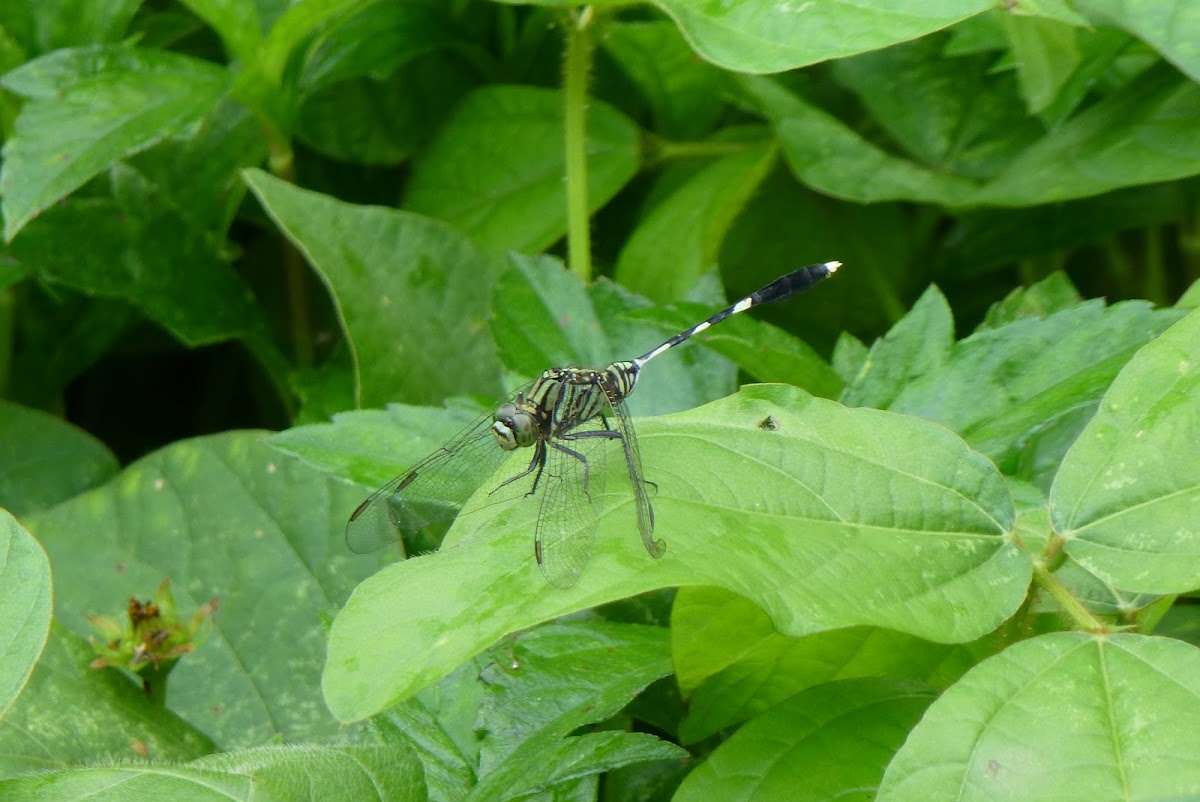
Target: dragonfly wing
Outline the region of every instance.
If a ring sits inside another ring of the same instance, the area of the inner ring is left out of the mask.
[[[592,553],[598,512],[593,500],[603,489],[603,448],[588,448],[588,455],[579,449],[584,445],[579,440],[566,443],[551,444],[543,480],[544,484],[535,537],[535,554],[540,569],[550,585],[561,588],[569,588],[577,582]],[[602,446],[604,441],[592,441]]]
[[[610,396],[610,403],[618,428],[622,435],[624,457],[635,498],[638,527],[644,546],[652,557],[659,558],[666,552],[666,542],[661,539],[656,540],[653,536],[654,522],[653,510],[646,487],[637,438],[627,406],[622,399],[614,401]]]
[[[474,421],[454,438],[414,467],[390,481],[366,499],[352,515],[346,527],[346,544],[355,553],[369,553],[412,536],[429,526],[453,518],[473,491],[496,470],[508,454],[499,448],[491,432],[492,416],[490,412]]]

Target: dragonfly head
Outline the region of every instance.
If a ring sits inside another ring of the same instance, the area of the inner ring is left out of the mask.
[[[494,415],[492,431],[500,448],[506,451],[533,445],[537,438],[537,427],[535,418],[532,414],[512,403],[506,403],[498,407]]]

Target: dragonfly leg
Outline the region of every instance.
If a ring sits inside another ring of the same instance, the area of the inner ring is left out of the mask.
[[[558,442],[550,442],[551,447],[573,457],[582,463],[583,469],[583,480],[582,485],[585,496],[590,500],[590,494],[588,489],[589,473],[589,463],[586,457],[582,454]],[[573,436],[564,436],[559,439],[568,439],[572,440],[577,439]]]
[[[547,454],[545,448],[544,441],[539,439],[534,445],[534,454],[528,467],[520,473],[502,482],[488,494],[491,495],[506,486],[537,471],[532,487],[529,492],[524,495],[531,496],[536,490],[542,474],[546,461]]]

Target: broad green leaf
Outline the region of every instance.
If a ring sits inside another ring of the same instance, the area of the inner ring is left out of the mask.
[[[481,674],[487,691],[479,717],[481,736],[480,770],[485,775],[503,764],[519,750],[534,756],[539,749],[587,725],[600,722],[616,714],[649,684],[672,673],[668,632],[663,628],[595,621],[545,625],[507,641],[497,650],[499,659]]]
[[[337,20],[319,34],[311,51],[305,57],[299,82],[305,93],[352,78],[367,75],[383,79],[421,55],[449,46],[455,42],[455,32],[447,11],[441,4],[427,0],[420,0],[398,3],[386,0],[359,3],[354,13]]]
[[[718,799],[793,800],[799,802],[870,797],[884,775],[884,770],[935,696],[931,689],[917,683],[882,677],[846,680],[820,685],[791,697],[742,727],[685,779],[674,799],[683,802]]]
[[[71,199],[48,210],[31,223],[9,246],[11,256],[52,283],[69,286],[89,295],[119,300],[134,306],[186,344],[196,347],[265,330],[250,290],[226,260],[210,233],[196,228],[137,171],[120,164],[112,170],[112,198]],[[71,243],[87,242],[86,247],[62,247]]]
[[[262,43],[263,33],[256,3],[252,0],[181,0],[182,4],[212,27],[221,38],[231,58],[246,62],[251,61],[257,54]]]
[[[305,95],[297,113],[296,136],[315,150],[343,162],[394,167],[422,148],[434,137],[465,95],[478,86],[481,77],[467,63],[448,55],[433,53],[405,64],[385,80],[363,76],[323,85],[315,91]],[[393,175],[383,174],[376,179],[395,182]],[[409,4],[388,2],[387,6],[403,8]],[[377,37],[371,36],[359,41],[375,42]],[[345,176],[353,181],[362,175]]]
[[[1046,109],[1062,89],[1082,60],[1076,41],[1076,29],[1074,25],[1051,19],[1006,15],[1006,28],[1027,109],[1032,114],[1037,114]]]
[[[481,730],[480,781],[468,798],[484,800],[515,798],[543,787],[636,762],[686,757],[684,750],[646,735],[614,732],[567,738],[572,732],[615,715],[649,684],[671,672],[667,632],[662,628],[600,622],[583,622],[539,628],[509,641],[502,651],[503,661],[494,663],[482,676],[488,690],[477,722]]]
[[[32,771],[59,771],[103,761],[186,761],[208,753],[216,748],[209,738],[174,714],[152,703],[139,685],[117,669],[95,669],[89,666],[98,654],[86,640],[56,623],[25,689],[0,725],[0,777],[11,777]],[[49,615],[48,583],[45,612]],[[0,783],[0,798],[4,798],[4,786]]]
[[[973,201],[980,204],[1011,205],[1043,204],[1098,194],[1126,186],[1179,179],[1200,174],[1200,139],[1194,135],[1200,122],[1200,86],[1181,77],[1174,69],[1160,65],[1061,125],[1013,160],[1001,174],[982,188]]]
[[[849,384],[854,380],[865,365],[870,352],[868,347],[854,335],[844,332],[837,339],[831,361],[832,367],[845,384]]]
[[[478,252],[465,238],[441,222],[390,209],[356,206],[296,187],[255,169],[244,173],[248,185],[286,235],[303,252],[329,290],[354,354],[359,404],[374,407],[394,400],[436,402],[452,394],[477,392],[494,396],[500,393],[500,367],[487,330],[489,295],[498,267],[494,260]]]
[[[600,44],[635,85],[649,108],[655,132],[666,137],[681,139],[699,138],[718,123],[724,110],[720,92],[728,78],[727,74],[710,64],[697,59],[675,25],[665,21],[614,21],[606,25]]]
[[[466,798],[471,802],[486,802],[490,800],[523,798],[564,783],[636,763],[684,759],[688,753],[680,747],[645,733],[603,731],[574,736],[550,743],[535,754],[514,755],[510,761],[493,773],[483,778]]]
[[[239,172],[241,168],[261,164],[267,156],[267,150],[260,123],[249,109],[227,96],[207,113],[187,138],[173,138],[135,156],[130,162],[167,199],[173,210],[189,222],[193,228],[211,237],[213,233],[227,231],[245,196],[246,186]]]
[[[1192,312],[1142,349],[1125,366],[1102,399],[1099,409],[1065,457],[1049,497],[1055,529],[1067,540],[1066,551],[1086,569],[1124,590],[1158,593],[1182,592],[1200,587],[1200,537],[1195,514],[1200,496],[1200,455],[1194,445],[1200,441],[1200,312]]]
[[[0,17],[3,21],[3,30],[19,43],[29,57],[66,48],[117,41],[124,36],[130,22],[141,4],[141,0],[114,0],[98,3],[93,0],[59,0],[47,3],[34,0],[9,0],[0,3]]]
[[[1015,470],[1031,436],[1045,437],[1056,426],[1075,432],[1078,422],[1074,415],[1077,410],[1094,405],[1132,354],[1178,318],[1176,311],[1155,311],[1146,302],[1129,301],[1106,308],[1098,299],[1044,318],[1025,318],[998,329],[981,331],[955,343],[947,362],[906,385],[888,408],[945,424],[1007,472]]]
[[[1033,317],[1045,317],[1079,305],[1082,301],[1080,294],[1063,271],[1056,271],[1044,279],[1027,287],[1018,287],[1002,300],[995,303],[989,308],[977,331],[985,329],[995,329],[1024,318]]]
[[[84,798],[90,802],[126,802],[130,800],[186,800],[190,802],[228,802],[232,800],[257,801],[262,798],[256,795],[253,777],[181,766],[119,766],[109,767],[85,768],[0,781],[0,798],[20,799],[24,802],[76,802]]]
[[[115,162],[147,148],[199,120],[228,89],[229,80],[226,71],[201,60],[167,52],[141,50],[137,67],[119,62],[69,83],[53,98],[36,96],[27,103],[17,120],[15,131],[4,147],[4,168],[0,180],[6,239],[10,240],[29,220]],[[36,70],[39,62],[33,62],[21,69]]]
[[[777,633],[765,613],[754,604],[717,588],[685,588],[679,592],[672,612],[672,645],[681,686],[690,695],[687,715],[679,728],[682,743],[694,743],[768,711],[800,691],[828,681],[858,677],[883,676],[919,680],[940,688],[951,684],[978,660],[988,644],[954,645],[936,644],[899,632],[867,627],[856,627],[794,638]]]
[[[1195,81],[1200,82],[1200,50],[1196,46],[1200,33],[1200,7],[1189,0],[1166,0],[1151,4],[1132,3],[1125,0],[1075,0],[1074,5],[1079,12],[1099,22],[1119,27],[1142,39]]]
[[[561,262],[548,256],[530,257],[514,253],[509,255],[509,267],[498,280],[493,296],[492,332],[505,367],[521,375],[536,376],[549,367],[567,365],[601,367],[615,358],[587,289],[577,275],[567,270]]]
[[[176,443],[133,464],[109,483],[28,521],[49,553],[56,582],[55,617],[78,633],[91,632],[83,614],[116,614],[130,596],[146,597],[166,577],[172,578],[175,601],[183,616],[219,595],[213,635],[184,657],[170,675],[169,708],[228,748],[261,742],[279,733],[292,742],[334,733],[337,728],[316,697],[316,677],[324,654],[324,634],[317,612],[336,606],[377,561],[349,554],[342,538],[344,521],[361,497],[358,488],[330,480],[260,444],[257,433],[234,433]]]
[[[985,0],[861,0],[855,3],[823,2],[804,5],[781,4],[764,0],[743,0],[737,3],[707,3],[694,0],[654,0],[657,5],[675,20],[701,57],[733,71],[751,73],[782,72],[829,59],[877,49],[935,32],[991,7]]]
[[[741,83],[755,99],[774,126],[788,164],[798,179],[816,190],[835,197],[866,203],[890,200],[910,200],[951,205],[963,204],[975,191],[975,184],[968,179],[945,173],[893,155],[865,139],[832,115],[792,94],[770,79],[744,76]]]
[[[447,802],[463,799],[475,783],[473,766],[458,748],[439,720],[418,698],[414,697],[369,721],[369,735],[360,736],[359,740],[377,739],[380,743],[391,744],[398,740],[405,740],[417,754],[423,765],[430,799]]]
[[[392,565],[359,586],[333,624],[323,685],[329,708],[344,721],[363,718],[413,695],[504,635],[568,613],[657,588],[681,585],[718,585],[746,597],[765,609],[780,632],[797,635],[856,625],[882,626],[945,643],[978,638],[1012,614],[1025,594],[1031,568],[1008,538],[1014,514],[1004,482],[991,463],[944,429],[910,417],[864,409],[847,409],[782,386],[755,386],[729,399],[674,416],[639,422],[645,476],[659,485],[655,497],[657,533],[669,543],[666,557],[649,559],[635,533],[624,465],[615,457],[592,478],[613,491],[595,499],[603,505],[595,554],[578,585],[566,592],[549,586],[535,567],[531,544],[538,505],[532,502],[486,505],[486,489],[458,521],[439,552]],[[758,426],[770,416],[774,430]]]
[[[351,18],[365,7],[371,4],[373,0],[309,0],[305,2],[285,4],[283,13],[271,25],[266,39],[262,46],[260,57],[263,71],[273,86],[280,86],[289,63],[302,57],[305,44],[310,36],[327,26]]]
[[[381,799],[423,802],[426,798],[422,768],[410,747],[399,744],[385,747],[365,745],[305,746],[273,746],[210,756],[182,765],[151,765],[77,769],[0,782],[0,797],[45,802],[86,799],[100,802],[149,799],[275,802],[302,798],[323,799]]]
[[[887,409],[898,395],[910,382],[938,369],[949,359],[954,343],[954,322],[948,302],[937,288],[931,284],[909,311],[884,337],[873,343],[868,354],[841,396],[841,402],[849,406],[867,406]]]
[[[46,641],[51,612],[51,579],[48,561],[42,548],[15,520],[6,510],[0,509],[0,621],[0,727],[6,726],[3,722],[6,713],[25,685]]]
[[[428,149],[415,162],[404,208],[447,221],[485,249],[539,252],[563,236],[566,227],[563,101],[560,92],[527,86],[495,85],[479,89],[467,96]],[[595,99],[588,103],[588,208],[599,209],[633,177],[640,165],[640,133],[635,124],[617,110]]]
[[[888,768],[878,793],[879,802],[943,799],[1066,802],[1106,799],[1182,799],[1200,786],[1200,755],[1191,747],[1193,734],[1200,731],[1200,650],[1179,641],[1133,635],[1092,636],[1079,633],[1057,633],[1021,642],[976,667],[930,706]]]
[[[990,68],[995,58],[994,52],[948,56],[948,36],[936,35],[834,62],[830,70],[839,83],[854,92],[871,115],[870,125],[882,127],[898,148],[928,170],[960,179],[981,179],[991,177],[1045,132],[1041,125],[1028,115],[1018,95],[1016,78],[1010,72],[994,73]]]
[[[1054,20],[1071,25],[1085,28],[1089,26],[1088,20],[1077,13],[1072,8],[1072,0],[1023,0],[1019,5],[1010,9],[1006,8],[1005,11],[1013,16],[1031,16]]]
[[[270,746],[230,753],[213,755],[194,761],[189,768],[220,771],[229,776],[242,775],[254,781],[253,797],[273,800],[318,799],[374,799],[419,802],[427,798],[423,769],[415,752],[407,743],[399,742],[387,745],[324,745]]]
[[[54,505],[96,485],[115,474],[118,468],[116,458],[102,443],[62,420],[44,413],[0,400],[0,505],[16,515],[26,515]]]
[[[651,208],[627,240],[617,260],[614,278],[625,287],[653,300],[664,302],[682,297],[715,264],[723,237],[776,160],[776,147],[768,144],[750,144],[744,149],[716,160],[702,169]]]

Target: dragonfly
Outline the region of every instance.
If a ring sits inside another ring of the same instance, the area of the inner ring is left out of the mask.
[[[469,496],[498,471],[515,450],[532,449],[528,463],[523,460],[488,495],[495,496],[508,488],[528,487],[525,497],[541,494],[534,539],[534,558],[549,584],[566,589],[576,584],[592,553],[598,513],[591,499],[599,487],[596,468],[603,444],[617,441],[633,491],[638,529],[645,549],[655,559],[665,554],[666,542],[654,537],[654,515],[643,470],[635,431],[625,401],[634,391],[643,368],[654,359],[734,314],[799,294],[835,272],[842,263],[833,261],[809,265],[788,273],[634,359],[613,362],[604,368],[556,367],[547,370],[491,412],[476,419],[442,447],[365,499],[352,514],[346,528],[346,543],[353,552],[368,553],[455,517]]]

